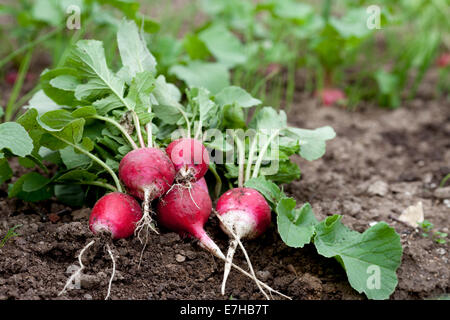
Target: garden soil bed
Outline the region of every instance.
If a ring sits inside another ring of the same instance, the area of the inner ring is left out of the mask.
[[[372,222],[386,221],[400,233],[404,254],[398,273],[399,283],[391,299],[413,299],[436,298],[448,295],[450,285],[449,244],[436,244],[432,239],[423,237],[420,232],[398,221],[398,217],[404,209],[421,201],[426,219],[432,222],[439,231],[447,232],[450,225],[450,209],[447,202],[433,195],[440,181],[450,170],[450,102],[444,99],[433,100],[424,92],[398,110],[390,111],[368,106],[353,113],[336,107],[328,108],[320,107],[314,99],[298,94],[288,118],[293,125],[308,128],[330,125],[335,128],[338,137],[329,143],[326,155],[320,160],[309,162],[297,159],[302,171],[302,179],[285,187],[285,191],[296,198],[299,204],[310,202],[319,220],[331,214],[342,214],[344,224],[362,233]],[[16,231],[21,235],[10,240],[0,251],[0,299],[103,299],[106,294],[108,281],[112,266],[111,261],[99,244],[87,250],[85,275],[81,282],[81,289],[71,290],[58,298],[58,292],[62,289],[79,252],[93,237],[88,229],[88,209],[68,208],[53,201],[31,204],[7,198],[6,185],[0,188],[0,236],[3,237],[9,228],[18,224],[23,225]],[[118,273],[112,287],[111,299],[247,299],[263,299],[257,288],[249,279],[232,270],[225,297],[220,294],[223,264],[200,248],[195,241],[161,229],[161,235],[151,234],[138,269],[142,246],[136,238],[114,241],[113,250],[116,256]],[[273,223],[267,233],[257,241],[247,242],[246,246],[259,276],[271,286],[296,299],[366,299],[350,287],[344,271],[335,260],[321,257],[311,244],[299,249],[288,248],[281,240]],[[206,229],[222,248],[226,247],[228,238],[218,229],[216,218],[211,218]],[[244,266],[243,254],[237,252],[235,262]]]

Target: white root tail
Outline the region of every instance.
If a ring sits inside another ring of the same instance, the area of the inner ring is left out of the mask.
[[[231,270],[232,265],[231,265],[233,258],[235,252],[238,245],[238,241],[234,240],[231,240],[230,243],[226,258],[227,260],[224,267],[224,273],[222,285],[221,290],[221,294],[225,296],[226,283],[229,274]]]
[[[143,245],[144,241],[141,235],[142,231],[144,231],[144,229],[148,233],[149,229],[153,231],[158,234],[159,234],[157,230],[155,228],[153,224],[153,220],[151,216],[151,211],[150,206],[152,189],[147,187],[144,191],[143,210],[143,215],[141,219],[137,222],[135,232],[135,234]],[[145,243],[146,245],[146,240]]]
[[[253,279],[257,285],[262,294],[266,297],[267,300],[270,300],[270,298],[265,291],[264,291],[259,283],[255,273],[250,259],[245,248],[240,240],[240,237],[236,235],[236,233],[225,223],[220,215],[215,211],[214,211],[217,217],[222,224],[233,237],[233,239],[230,244],[230,249],[227,256],[227,260],[226,264],[231,264],[234,253],[236,249],[235,241],[239,246],[243,252],[250,270]],[[225,268],[224,275],[224,279],[222,285],[222,293],[224,296],[226,282],[228,274],[225,274],[226,270]],[[232,253],[230,250],[233,250]],[[228,272],[229,273],[229,269]]]
[[[203,231],[202,233],[195,235],[200,241],[201,246],[218,258],[226,263],[230,261],[225,257],[225,256],[220,249],[207,234]],[[291,298],[272,288],[249,273],[243,269],[231,262],[231,266],[246,276],[254,280],[258,284],[268,290],[270,294],[275,293],[287,299],[292,300]]]
[[[111,258],[113,265],[113,267],[111,277],[109,281],[108,289],[107,294],[105,298],[105,300],[108,300],[110,296],[113,279],[114,279],[116,271],[116,265],[115,261],[114,256],[108,244],[106,244],[107,250]]]
[[[60,296],[66,292],[66,291],[70,284],[71,285],[74,280],[78,278],[81,274],[83,269],[84,269],[84,266],[82,262],[82,257],[84,253],[90,246],[94,244],[95,240],[93,240],[87,244],[80,252],[78,259],[80,266],[80,268],[73,273],[69,278],[66,283],[64,287],[58,294],[58,296]]]

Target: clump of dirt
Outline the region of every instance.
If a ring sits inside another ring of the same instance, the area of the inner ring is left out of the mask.
[[[432,222],[439,231],[448,232],[450,209],[445,199],[437,198],[434,193],[441,179],[450,171],[450,102],[444,99],[429,101],[416,99],[394,112],[371,107],[353,113],[337,108],[325,108],[318,106],[315,100],[299,94],[296,98],[299,102],[290,112],[289,118],[292,124],[310,128],[326,125],[336,128],[337,136],[329,145],[326,155],[322,159],[312,162],[296,159],[302,170],[302,179],[285,187],[286,192],[295,197],[299,204],[309,201],[319,219],[334,214],[342,214],[344,224],[362,233],[371,222],[386,221],[400,234],[404,252],[402,263],[398,271],[399,284],[391,299],[413,299],[434,298],[450,292],[449,244],[440,244],[422,236],[420,232],[398,221],[398,217],[405,208],[422,201],[426,219]],[[0,236],[4,235],[10,227],[20,224],[19,236],[12,239],[0,250],[0,299],[102,299],[105,295],[113,264],[101,245],[95,245],[87,250],[83,261],[86,267],[78,290],[71,290],[62,296],[58,296],[72,270],[77,266],[77,257],[81,249],[94,238],[88,228],[89,209],[73,209],[50,200],[34,205],[8,198],[5,184],[0,190]],[[243,299],[263,299],[256,286],[248,279],[233,270],[228,281],[226,297],[219,294],[224,264],[199,247],[193,239],[183,238],[162,228],[160,236],[152,233],[138,269],[142,245],[136,238],[114,241],[112,249],[117,261],[117,273],[113,283],[111,299]],[[247,249],[260,278],[276,289],[296,299],[365,299],[349,286],[344,269],[333,259],[327,259],[317,254],[314,246],[308,245],[301,249],[288,248],[282,241],[276,231],[275,220],[270,229],[259,240],[246,242]],[[207,230],[223,249],[227,247],[227,237],[221,232],[215,217],[207,223]],[[238,252],[234,261],[240,265],[245,266],[245,258]]]

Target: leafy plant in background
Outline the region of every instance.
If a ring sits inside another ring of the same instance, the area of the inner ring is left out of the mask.
[[[2,29],[1,38],[2,43],[9,44],[9,48],[3,49],[5,57],[0,60],[0,67],[10,64],[11,68],[6,75],[6,80],[12,83],[13,87],[4,111],[0,116],[4,117],[4,121],[10,121],[15,117],[24,103],[28,101],[33,94],[39,90],[40,86],[35,87],[18,100],[25,81],[33,77],[29,73],[32,57],[39,54],[41,47],[49,53],[54,67],[60,67],[65,63],[70,47],[80,39],[88,32],[93,32],[107,39],[113,37],[120,21],[116,16],[124,16],[135,21],[147,32],[154,32],[158,30],[158,24],[152,20],[139,13],[139,2],[126,0],[69,0],[65,1],[49,0],[22,0],[0,5],[0,13],[14,19],[14,23]],[[68,10],[73,6],[79,8],[80,18],[80,28],[70,31],[66,26],[66,21],[69,17],[78,12]],[[107,52],[115,52],[114,44],[107,48]],[[113,61],[113,56],[108,55],[108,59]]]

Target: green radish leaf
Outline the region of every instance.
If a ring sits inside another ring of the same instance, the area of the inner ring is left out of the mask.
[[[72,106],[77,105],[77,100],[74,95],[77,86],[81,83],[78,77],[76,70],[69,68],[56,68],[58,69],[46,70],[41,74],[40,83],[45,94],[46,98],[35,95],[34,99],[43,99],[41,104],[46,103],[44,99],[48,98],[55,102],[53,102],[53,110],[61,108],[57,105],[63,105]],[[50,105],[43,110],[50,111]],[[33,106],[33,105],[30,100],[30,105]],[[46,112],[44,111],[40,113]]]
[[[40,148],[40,141],[43,131],[37,120],[38,116],[38,111],[35,109],[30,109],[16,120],[17,123],[23,126],[28,133],[33,142],[34,148],[33,152],[37,153]]]
[[[1,158],[0,161],[0,185],[7,181],[8,180],[13,176],[13,172],[8,163],[7,159],[3,158]]]
[[[22,190],[26,192],[31,192],[39,190],[46,186],[51,180],[35,172],[31,172],[24,181],[22,186]]]
[[[156,71],[156,61],[155,59],[148,49],[145,41],[141,36],[134,21],[123,20],[119,26],[117,34],[117,41],[121,59],[122,65],[127,67],[129,71],[129,75],[133,78],[139,73],[146,71],[154,74]]]
[[[336,134],[332,127],[327,126],[312,130],[302,129],[290,127],[288,130],[288,136],[293,138],[298,139],[300,146],[300,150],[299,154],[305,159],[310,161],[315,160],[321,157],[325,154],[326,148],[326,141],[334,138]]]
[[[79,40],[76,45],[69,60],[69,64],[76,68],[80,75],[90,80],[87,83],[78,85],[75,91],[75,96],[78,100],[82,100],[86,99],[92,101],[100,99],[104,99],[105,95],[110,94],[109,103],[121,103],[129,110],[133,109],[124,101],[123,97],[125,89],[125,85],[124,81],[116,76],[107,66],[103,44],[101,41],[91,40]]]
[[[259,131],[264,130],[278,129],[282,129],[287,128],[287,119],[286,114],[282,109],[279,113],[271,107],[264,107],[255,114],[250,123],[249,127],[253,128]]]
[[[11,198],[16,197],[25,201],[36,202],[48,199],[53,196],[53,189],[50,184],[49,185],[50,180],[46,178],[35,172],[30,172],[20,177],[14,184],[9,186],[9,192],[8,196]]]
[[[152,103],[156,105],[156,104],[170,106],[175,106],[179,107],[184,108],[180,103],[181,97],[181,93],[178,88],[174,85],[166,82],[165,76],[161,75],[157,77],[155,82],[155,86],[152,92],[153,99]]]
[[[32,139],[27,132],[23,126],[17,123],[13,122],[6,122],[1,124],[0,125],[0,150],[5,149],[9,150],[13,154],[18,156],[23,157],[30,155],[34,148]]]
[[[88,118],[96,115],[96,109],[92,106],[84,106],[86,107],[81,107],[72,112],[71,116],[74,118]]]
[[[59,131],[64,128],[74,120],[74,118],[70,112],[66,110],[56,110],[47,112],[42,115],[37,119],[42,128],[48,131]]]
[[[274,209],[280,200],[283,195],[283,193],[278,186],[274,183],[267,180],[264,176],[259,176],[259,177],[251,179],[245,182],[245,187],[254,189],[261,193],[271,205]]]
[[[217,121],[218,106],[210,99],[209,91],[203,88],[195,88],[190,90],[191,105],[196,112],[192,112],[196,114],[198,110],[199,118],[199,122],[202,127],[207,127],[210,120]]]
[[[217,60],[224,65],[230,68],[247,62],[247,58],[244,47],[238,38],[226,28],[221,25],[213,25],[199,33],[198,38],[203,41],[208,49]]]
[[[32,16],[35,20],[41,21],[53,26],[58,26],[63,21],[64,17],[64,11],[63,11],[59,0],[36,0],[33,5],[31,10]]]
[[[55,195],[58,201],[69,206],[80,207],[84,205],[85,200],[85,196],[83,188],[79,185],[55,185],[54,189]]]
[[[180,112],[176,107],[165,105],[152,105],[152,110],[156,117],[161,120],[165,123],[170,124],[175,124],[182,118],[182,114]]]
[[[29,169],[34,168],[35,164],[36,163],[32,160],[25,157],[22,157],[18,158],[18,160],[19,163],[22,167],[27,168]]]
[[[148,114],[148,109],[150,105],[150,94],[155,87],[155,79],[152,73],[148,71],[146,71],[136,74],[135,78],[132,80],[128,95],[127,94],[126,100],[132,109],[136,111],[138,114]]]
[[[239,87],[235,86],[231,86],[223,89],[215,96],[216,103],[222,107],[226,105],[236,104],[241,107],[245,108],[249,108],[263,103],[259,100],[254,98],[247,92],[243,89]]]
[[[49,98],[43,90],[38,90],[33,96],[28,103],[28,104],[29,105],[24,108],[31,109],[35,109],[37,110],[39,114],[43,114],[49,111],[60,109],[63,107],[59,105]]]
[[[80,167],[82,167],[90,165],[92,160],[87,156],[86,155],[75,152],[73,147],[69,146],[68,146],[59,151],[62,160],[67,169],[72,169]]]
[[[277,217],[278,231],[283,241],[290,247],[301,248],[306,244],[310,243],[314,233],[314,227],[318,222],[309,203],[304,204],[301,209],[296,209],[296,201],[291,198],[283,198],[278,203],[276,207]]]
[[[189,87],[203,87],[207,89],[213,94],[219,92],[223,88],[229,86],[230,82],[230,75],[228,69],[223,64],[206,62],[192,61],[185,66],[183,65],[176,65],[170,68],[169,73],[184,81]]]
[[[207,60],[207,58],[211,56],[210,52],[203,41],[199,39],[198,35],[189,33],[184,36],[183,42],[183,46],[186,51],[188,54],[191,60]]]
[[[0,105],[0,118],[3,117],[4,113],[3,107]]]
[[[300,22],[304,21],[312,15],[314,14],[314,9],[309,4],[303,3],[299,3],[294,1],[286,0],[282,0],[280,1],[269,1],[266,5],[270,3],[273,7],[273,11],[275,15],[281,18],[287,19],[291,19]]]
[[[261,167],[260,172],[261,175],[265,176],[265,178],[278,184],[289,183],[300,178],[301,172],[299,166],[289,160],[280,161],[278,165],[278,170],[276,174],[272,174],[266,175],[265,167]]]
[[[246,125],[245,118],[244,109],[236,104],[231,104],[233,105],[225,105],[222,109],[223,116],[222,123],[221,127],[225,129],[245,129]]]
[[[89,171],[81,169],[75,169],[64,173],[55,179],[55,182],[70,182],[89,181],[95,181],[98,177],[94,174],[89,172]]]
[[[317,249],[318,253],[326,257],[334,257],[339,261],[346,271],[348,279],[352,287],[360,293],[364,292],[369,299],[387,299],[394,290],[398,282],[396,272],[401,262],[402,248],[399,235],[395,231],[384,222],[380,222],[368,229],[363,234],[349,229],[341,223],[342,216],[335,215],[328,218],[316,225],[316,234],[314,238],[314,243]]]

